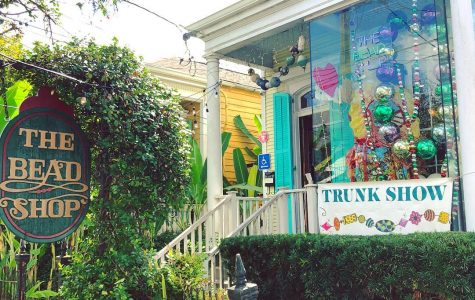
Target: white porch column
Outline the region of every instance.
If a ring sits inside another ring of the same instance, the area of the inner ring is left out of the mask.
[[[207,121],[207,145],[206,149],[207,165],[207,206],[209,211],[215,207],[218,202],[215,197],[223,194],[222,161],[221,133],[219,87],[219,56],[212,54],[206,57],[207,63],[207,94],[206,98],[208,110],[206,115]]]
[[[475,119],[473,116],[475,112],[475,39],[475,35],[473,29],[472,5],[470,0],[450,0],[451,9],[455,58],[456,78],[458,101],[459,127],[461,172],[463,187],[463,200],[467,231],[475,231],[475,140],[473,137],[473,130],[475,127]]]

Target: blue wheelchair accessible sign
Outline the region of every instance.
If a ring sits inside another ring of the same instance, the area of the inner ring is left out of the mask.
[[[271,169],[270,168],[270,154],[259,154],[258,157],[258,167],[260,171],[265,170]]]

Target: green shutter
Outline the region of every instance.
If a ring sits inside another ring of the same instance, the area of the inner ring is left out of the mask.
[[[274,123],[274,134],[275,182],[275,186],[278,190],[281,187],[293,188],[293,162],[292,139],[292,102],[289,94],[283,93],[277,93],[273,95]],[[292,233],[292,207],[291,198],[289,195],[288,206],[289,233]]]

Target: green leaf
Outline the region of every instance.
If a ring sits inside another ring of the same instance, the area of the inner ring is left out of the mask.
[[[258,133],[259,135],[262,131],[262,120],[260,115],[254,115],[254,119],[253,119],[258,131]]]
[[[241,183],[246,183],[248,178],[248,172],[247,168],[241,149],[237,148],[236,147],[233,151],[233,161],[236,178],[237,182],[243,184]]]
[[[240,116],[241,115],[238,115],[233,118],[235,126],[239,128],[243,133],[245,135],[250,139],[257,145],[262,148],[262,144],[261,143],[256,137],[251,134],[243,122]]]
[[[194,139],[192,143],[191,164],[191,175],[192,183],[194,184],[198,184],[202,182],[201,178],[202,174],[203,164],[202,158],[199,145],[198,144]]]
[[[323,171],[324,169],[327,165],[331,158],[330,156],[326,158],[314,167],[314,171],[317,172]]]
[[[256,153],[252,152],[254,151],[250,149],[250,148],[246,146],[244,149],[249,156],[253,159],[257,161],[258,155],[257,157]]]
[[[161,280],[162,292],[162,296],[163,300],[167,300],[166,283],[165,278],[163,274],[161,274]]]
[[[248,181],[247,182],[249,186],[257,186],[257,175],[259,171],[258,172],[258,167],[256,164],[249,169]],[[249,190],[248,192],[248,196],[250,197],[254,197],[255,195],[255,191],[253,190]]]
[[[224,132],[221,134],[222,144],[222,156],[225,153],[229,145],[231,137],[232,134],[229,132]]]
[[[7,103],[10,107],[8,109],[9,118],[12,119],[16,117],[19,113],[19,107],[31,91],[32,87],[28,82],[24,80],[16,81],[13,86],[9,87],[6,92],[7,98]],[[5,119],[5,112],[2,107],[0,115],[0,132],[2,132],[8,122]],[[3,98],[4,97],[0,96],[0,101],[3,105]]]

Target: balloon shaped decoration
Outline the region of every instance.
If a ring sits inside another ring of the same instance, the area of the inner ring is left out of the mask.
[[[398,31],[396,27],[395,27],[384,25],[379,28],[379,39],[382,43],[387,44],[391,43],[396,39],[398,35]]]
[[[451,93],[451,84],[449,83],[445,83],[441,85],[439,84],[436,86],[435,93],[438,97],[439,96],[443,94],[447,94]]]
[[[441,123],[433,126],[432,131],[432,137],[436,143],[441,144],[445,143],[446,139],[445,133],[446,135],[445,126],[443,123]]]
[[[269,84],[269,81],[265,79],[261,79],[258,84],[262,90],[267,90],[269,87],[268,82]]]
[[[306,66],[308,62],[308,57],[306,55],[302,54],[301,53],[298,57],[297,62],[298,65],[304,69],[305,69]]]
[[[421,159],[426,160],[432,159],[436,154],[437,150],[437,149],[433,141],[429,139],[422,139],[417,143],[416,148],[417,154]]]
[[[373,113],[374,117],[379,123],[384,124],[392,120],[393,117],[395,112],[393,108],[391,106],[384,103],[381,103],[375,108]]]
[[[389,123],[380,127],[378,132],[380,139],[389,143],[391,143],[397,140],[400,136],[400,130],[398,126],[393,123]]]
[[[384,47],[379,50],[379,54],[382,55],[384,55],[392,59],[394,59],[396,56],[396,52],[394,48]]]
[[[287,66],[283,66],[279,68],[279,72],[281,76],[283,76],[288,75],[289,71],[289,67]]]
[[[397,11],[393,11],[388,15],[387,19],[387,23],[389,23],[392,28],[401,29],[405,27],[408,21],[407,15],[402,11],[400,10],[395,10]]]
[[[387,85],[381,85],[377,87],[375,92],[375,96],[377,100],[386,100],[386,101],[393,97],[394,92],[392,87]]]
[[[436,23],[437,15],[439,14],[435,5],[433,4],[428,4],[422,8],[420,16],[421,24],[424,25],[429,25],[434,24]]]
[[[397,83],[397,73],[394,64],[387,63],[383,63],[376,71],[376,76],[381,82],[386,83]]]
[[[289,51],[292,55],[293,56],[297,55],[298,53],[299,55],[298,45],[293,45],[295,46],[291,46],[289,50]]]
[[[286,58],[286,62],[287,66],[290,66],[294,64],[295,62],[295,57],[293,56],[289,56]]]
[[[409,157],[411,153],[410,152],[410,143],[404,140],[398,140],[393,144],[392,149],[393,153],[398,157],[404,159]]]
[[[437,109],[437,114],[440,119],[448,118],[452,118],[453,114],[453,111],[452,106],[448,105],[443,105],[445,106],[439,106]]]
[[[271,87],[276,87],[280,86],[281,82],[281,81],[279,77],[273,77],[269,80],[271,81],[269,82]]]

